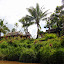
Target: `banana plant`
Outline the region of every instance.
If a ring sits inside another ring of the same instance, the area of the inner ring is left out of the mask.
[[[4,25],[3,21],[5,20],[0,19],[0,41],[1,39],[1,33],[6,34],[7,31],[11,31],[7,28],[9,27],[6,27],[6,25]]]

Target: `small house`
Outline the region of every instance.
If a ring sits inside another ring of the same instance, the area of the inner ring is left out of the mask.
[[[6,34],[7,35],[0,37],[2,38],[6,37],[6,38],[10,37],[8,38],[12,37],[16,37],[20,36],[22,39],[22,37],[25,38],[30,38],[30,36],[31,36],[29,32],[27,34],[23,34],[19,32],[13,32]]]

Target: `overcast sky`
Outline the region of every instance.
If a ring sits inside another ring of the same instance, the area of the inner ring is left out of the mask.
[[[36,7],[36,3],[40,3],[39,4],[41,8],[44,4],[44,6],[46,10],[50,9],[49,12],[54,12],[54,11],[56,7],[56,6],[60,6],[61,4],[61,0],[0,0],[0,19],[4,19],[4,21],[7,21],[9,25],[8,25],[10,29],[11,29],[16,22],[18,23],[18,20],[27,14],[29,14],[26,8],[32,7],[30,6]],[[34,26],[29,27],[29,31],[34,37],[36,35],[37,29],[36,25],[32,25]],[[45,24],[45,22],[40,22],[40,24],[42,28],[43,31],[47,30],[43,28]],[[19,29],[21,29],[21,23],[19,23]]]

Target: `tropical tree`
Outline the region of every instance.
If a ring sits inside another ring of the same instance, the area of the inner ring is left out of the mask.
[[[59,36],[60,36],[60,32],[62,28],[64,20],[63,22],[63,10],[62,12],[63,6],[57,6],[55,11],[52,15],[51,13],[50,19],[50,23],[49,21],[46,26],[50,26],[51,28],[55,28]]]
[[[42,8],[39,7],[39,4],[36,4],[36,8],[33,7],[31,7],[27,9],[30,14],[31,21],[34,21],[35,24],[37,25],[37,38],[40,37],[38,35],[39,33],[40,24],[39,24],[40,23],[40,20],[46,20],[47,12],[48,12],[48,10],[45,11],[43,13]],[[45,9],[43,8],[43,9]]]
[[[16,22],[14,27],[16,28],[15,31],[17,31],[18,26],[18,22],[17,24]],[[14,29],[14,28],[13,27],[13,29]]]
[[[63,4],[60,8],[61,11],[60,14],[61,15],[60,20],[62,23],[62,29],[63,27],[62,31],[64,36],[64,0],[63,1],[62,0]]]
[[[49,31],[50,34],[50,30],[52,25],[50,17],[48,17],[46,21],[46,26],[45,24],[44,28],[50,28],[48,29]]]
[[[23,27],[26,34],[28,33],[28,27],[34,23],[29,20],[31,20],[30,16],[26,15],[26,16],[20,19],[19,22],[20,22],[24,25],[21,27]]]
[[[6,33],[7,31],[11,31],[7,28],[9,27],[6,27],[6,24],[5,26],[2,19],[0,19],[0,41],[1,39],[1,33],[7,34]]]
[[[16,32],[16,29],[14,28],[13,27],[12,32]]]

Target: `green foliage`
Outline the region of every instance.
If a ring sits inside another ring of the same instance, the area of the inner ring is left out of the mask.
[[[31,63],[36,61],[36,56],[35,52],[31,49],[25,49],[21,54],[19,60],[22,62],[30,63],[31,61]]]
[[[64,36],[62,36],[61,39],[61,44],[64,48]]]
[[[56,34],[45,34],[45,40],[52,39],[52,38],[56,38],[57,37]]]
[[[22,39],[24,38],[20,39],[19,37],[15,38],[10,38],[9,40],[9,37],[6,41],[6,39],[2,39],[0,42],[0,60],[4,60],[15,61],[25,62],[29,63],[30,61],[30,63],[35,62],[47,64],[58,64],[59,61],[59,63],[62,62],[62,64],[64,63],[64,49],[63,45],[64,41],[64,36],[60,37],[57,37],[56,34],[45,34],[43,38],[35,39]]]
[[[37,43],[34,45],[34,46],[37,52],[42,46],[43,48],[43,43],[39,43],[41,42]]]
[[[49,61],[50,56],[52,56],[55,51],[55,49],[52,49],[48,46],[44,47],[42,47],[39,52],[38,54],[40,57],[39,58],[41,63],[47,64],[51,64],[49,63],[50,59]]]
[[[7,48],[8,44],[6,41],[4,41],[0,44],[0,48]]]
[[[0,60],[4,59],[5,55],[4,54],[3,55],[1,51],[0,54]]]
[[[8,53],[6,55],[6,60],[17,61],[19,61],[19,57],[21,52],[22,52],[22,49],[18,47],[17,48],[11,47],[9,47]]]
[[[50,57],[50,63],[53,64],[62,64],[60,63],[64,64],[64,49],[62,48],[58,49],[57,49],[55,53]]]

